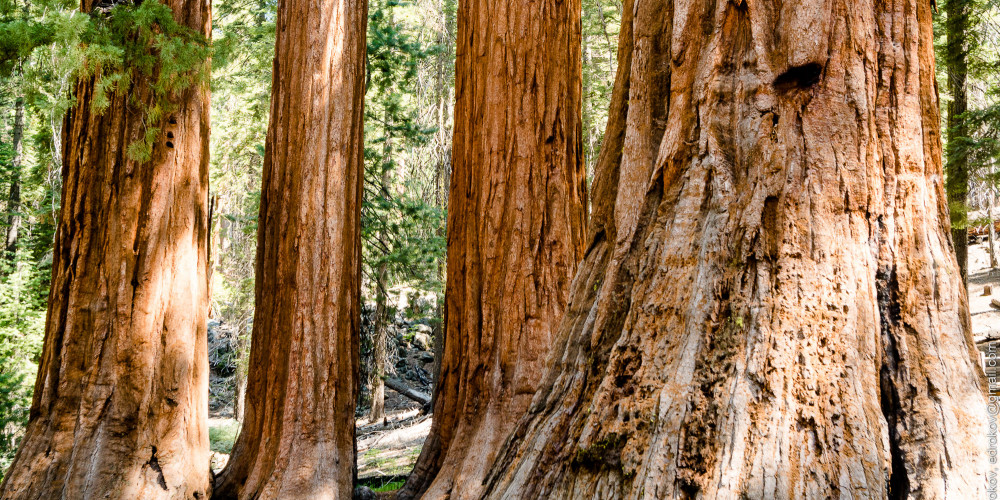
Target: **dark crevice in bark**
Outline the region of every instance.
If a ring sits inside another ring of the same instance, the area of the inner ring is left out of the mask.
[[[614,471],[620,471],[622,467],[622,451],[628,440],[628,436],[611,433],[606,437],[586,448],[579,448],[569,464],[575,468],[583,468],[595,473],[607,470]]]
[[[904,455],[899,444],[900,438],[897,428],[899,418],[898,416],[902,411],[897,390],[892,382],[889,370],[884,364],[880,372],[881,407],[889,428],[891,463],[891,471],[888,483],[887,499],[894,500],[908,498],[910,489],[908,476],[905,467]]]
[[[877,296],[884,353],[880,373],[880,405],[888,427],[891,461],[891,469],[887,489],[887,498],[892,500],[908,498],[910,488],[898,429],[900,417],[903,413],[895,380],[899,373],[899,352],[893,332],[899,324],[901,319],[900,305],[898,299],[898,290],[899,286],[895,267],[881,266],[877,272],[876,277]]]
[[[157,450],[156,446],[152,446],[152,451],[150,459],[147,463],[150,467],[157,475],[157,482],[164,491],[169,491],[163,472],[159,464],[157,456]]]
[[[764,208],[762,215],[761,230],[761,234],[764,245],[765,258],[772,262],[778,258],[779,241],[778,214],[778,198],[774,196],[770,196],[765,199]]]
[[[742,314],[733,309],[728,284],[723,284],[717,295],[719,320],[711,331],[707,332],[698,358],[694,381],[697,385],[691,396],[683,427],[682,446],[678,460],[678,485],[681,492],[691,498],[696,498],[703,482],[709,480],[710,473],[717,464],[719,452],[719,429],[723,415],[725,386],[735,370],[734,356],[744,329],[744,319]]]
[[[776,78],[773,85],[778,90],[782,92],[786,92],[797,89],[806,89],[814,85],[819,82],[823,67],[817,63],[809,63],[799,66],[794,66],[790,68]]]

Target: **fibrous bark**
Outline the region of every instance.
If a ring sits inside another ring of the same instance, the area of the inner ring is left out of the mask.
[[[94,80],[78,82],[75,92],[76,104],[66,117],[63,132],[63,173],[62,204],[54,247],[52,279],[44,343],[29,421],[20,449],[0,489],[0,499],[96,498],[153,499],[207,498],[211,488],[208,434],[206,317],[208,306],[208,173],[209,97],[206,88],[192,88],[173,98],[175,111],[164,119],[149,162],[136,162],[126,155],[127,146],[143,137],[147,126],[142,109],[131,102],[152,103],[154,98],[146,79],[139,78],[127,89],[111,96],[111,103],[101,115],[91,113]],[[168,0],[177,21],[208,36],[211,18],[208,2],[197,0]],[[93,8],[88,0],[81,7],[87,13]]]
[[[985,494],[985,384],[974,354],[966,294],[949,237],[950,227],[942,177],[940,123],[934,71],[931,3],[921,0],[796,2],[627,0],[624,6],[618,73],[605,143],[595,176],[589,250],[573,285],[570,301],[540,389],[491,469],[485,498],[977,498]]]
[[[540,376],[552,337],[564,310],[570,281],[582,252],[585,217],[585,183],[581,145],[580,0],[539,2],[468,0],[459,3],[453,168],[449,198],[445,337],[439,379],[436,384],[432,430],[401,498],[476,498],[489,465],[518,416],[527,408]]]
[[[354,415],[358,386],[360,294],[360,218],[363,150],[362,130],[367,3],[363,0],[279,1],[271,112],[264,160],[256,272],[256,304],[249,364],[244,426],[234,446],[232,457],[218,480],[218,498],[351,498],[355,454]]]

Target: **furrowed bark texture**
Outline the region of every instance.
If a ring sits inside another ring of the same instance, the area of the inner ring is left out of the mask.
[[[62,206],[54,245],[53,270],[44,343],[29,421],[22,444],[0,490],[0,499],[98,498],[207,499],[211,489],[208,432],[206,319],[208,304],[208,178],[209,96],[206,88],[193,88],[175,99],[177,110],[164,119],[149,162],[137,163],[126,156],[126,148],[145,134],[143,111],[128,103],[130,94],[147,103],[153,98],[145,81],[137,80],[128,91],[112,96],[110,106],[98,117],[91,112],[94,81],[80,82],[75,89],[77,104],[68,114],[63,127],[63,173]],[[208,35],[211,17],[208,1],[170,0],[177,21]],[[81,7],[87,13],[93,6],[86,0]]]
[[[580,1],[576,0],[534,2],[473,0],[460,2],[458,17],[454,159],[449,205],[445,343],[435,401],[433,427],[401,498],[477,498],[490,463],[537,388],[551,341],[563,313],[571,279],[583,251],[586,194],[581,145]]]
[[[219,498],[293,498],[297,499],[352,498],[355,451],[354,416],[358,385],[360,298],[360,217],[363,155],[362,130],[367,3],[363,0],[286,1],[279,2],[270,128],[267,139],[259,223],[255,311],[249,367],[245,421],[228,464],[217,481]]]
[[[618,73],[606,141],[595,175],[590,247],[573,284],[570,301],[538,393],[497,459],[488,478],[485,498],[980,498],[985,492],[985,382],[974,356],[966,296],[953,251],[942,174],[938,101],[935,86],[930,3],[923,0],[759,2],[627,0],[624,6]]]

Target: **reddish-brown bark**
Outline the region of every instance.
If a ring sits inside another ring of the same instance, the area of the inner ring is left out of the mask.
[[[68,113],[63,130],[63,175],[62,204],[54,247],[52,280],[44,343],[29,423],[17,455],[0,488],[0,499],[94,498],[149,499],[207,498],[211,491],[208,439],[206,316],[208,305],[207,255],[209,98],[207,88],[192,88],[174,99],[178,109],[165,118],[150,161],[138,163],[125,155],[128,145],[144,136],[143,111],[128,103],[129,94],[148,104],[152,98],[147,82],[139,78],[128,90],[112,96],[109,108],[97,117],[91,111],[94,81],[79,82],[76,89],[77,105]],[[169,0],[177,21],[208,35],[211,18],[208,2],[197,0]],[[89,13],[92,4],[87,0],[81,7]]]
[[[534,2],[469,0],[460,2],[458,14],[455,126],[448,220],[448,255],[444,346],[434,406],[434,422],[415,469],[400,498],[476,498],[488,466],[537,387],[553,333],[563,313],[570,282],[581,254],[585,221],[585,182],[580,141],[581,46],[580,5],[579,0]]]
[[[362,130],[367,3],[363,0],[279,1],[271,112],[263,173],[256,273],[256,303],[249,368],[244,425],[216,488],[218,498],[351,498],[355,455],[354,416],[358,384],[358,343],[360,312],[360,218],[363,150]]]
[[[619,66],[605,146],[595,176],[590,248],[577,276],[541,388],[492,468],[485,498],[979,498],[984,496],[986,447],[984,381],[973,350],[966,294],[949,237],[949,220],[942,179],[940,120],[934,70],[931,2],[920,0],[796,2],[625,0]]]

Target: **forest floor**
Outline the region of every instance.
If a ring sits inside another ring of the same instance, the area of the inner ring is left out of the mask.
[[[386,394],[386,420],[372,423],[365,417],[357,420],[357,459],[359,483],[366,485],[377,491],[381,489],[398,489],[412,469],[419,455],[431,425],[431,415],[420,413],[420,405],[387,389]]]
[[[400,488],[416,462],[431,426],[431,415],[422,413],[420,404],[399,394],[387,387],[385,391],[385,419],[372,423],[367,416],[359,416],[356,422],[357,458],[359,484],[367,486],[377,493],[391,491]],[[209,429],[212,457],[212,468],[216,473],[220,472],[228,460],[230,451],[239,432],[239,422],[233,418],[232,403],[233,399],[232,388],[235,368],[231,366],[232,332],[227,331],[225,325],[213,324],[209,328],[210,360],[212,371],[210,390],[210,410]],[[425,333],[423,339],[419,339],[422,327],[402,324],[393,326],[397,332],[390,340],[390,360],[395,370],[391,375],[419,392],[429,396],[432,392],[430,384],[433,358],[429,336]],[[363,408],[358,414],[367,413]]]
[[[382,421],[371,423],[366,416],[356,420],[358,477],[360,483],[370,487],[375,491],[399,489],[412,469],[419,455],[424,441],[430,430],[431,415],[421,413],[419,404],[390,390],[386,390],[386,418]],[[228,460],[230,451],[239,431],[239,424],[235,419],[223,417],[211,417],[209,421],[212,456],[212,468],[216,473],[220,472]]]
[[[969,246],[969,298],[973,335],[977,345],[981,350],[985,350],[989,344],[1000,342],[1000,310],[990,304],[995,300],[1000,301],[1000,269],[991,269],[986,244],[981,243]]]
[[[374,492],[391,491],[400,488],[416,462],[431,426],[431,415],[421,413],[419,404],[387,389],[385,398],[386,418],[382,421],[371,423],[366,416],[356,420],[358,483],[369,486]],[[223,417],[213,417],[209,419],[212,456],[212,468],[216,473],[220,472],[228,460],[230,451],[239,431],[239,424],[235,419]]]

